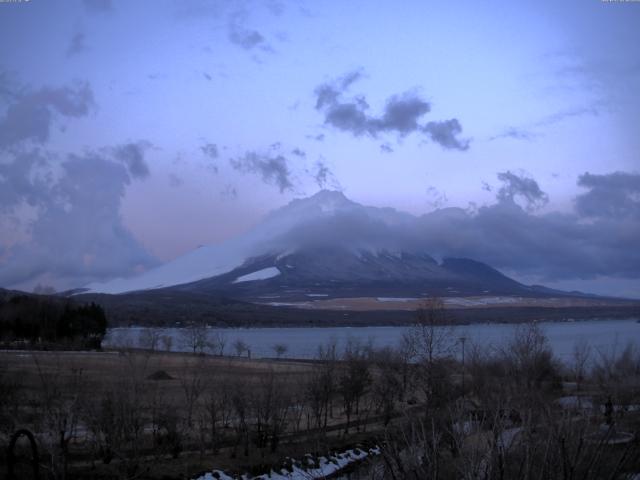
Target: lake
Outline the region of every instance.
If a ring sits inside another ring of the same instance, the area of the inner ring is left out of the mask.
[[[286,328],[242,328],[206,329],[210,334],[221,333],[226,339],[225,355],[233,355],[233,342],[241,340],[249,346],[252,358],[276,357],[272,346],[278,344],[286,345],[287,351],[282,357],[295,358],[315,358],[319,345],[325,345],[335,340],[340,352],[349,339],[372,343],[377,347],[396,346],[409,327],[387,326],[370,327],[343,327],[313,328],[308,327]],[[586,341],[592,348],[594,353],[601,352],[609,354],[621,350],[630,342],[640,346],[640,324],[637,319],[617,320],[608,320],[604,319],[568,322],[539,322],[555,355],[562,360],[570,360],[574,346],[579,341]],[[457,339],[465,336],[467,349],[473,344],[485,346],[501,347],[507,341],[512,338],[518,325],[512,324],[473,324],[455,327],[451,335]],[[137,347],[145,328],[140,327],[110,328],[103,344],[106,347]],[[184,340],[184,329],[174,328],[160,329],[160,334],[172,337],[171,351],[190,351]],[[158,349],[163,349],[163,343],[160,342]]]

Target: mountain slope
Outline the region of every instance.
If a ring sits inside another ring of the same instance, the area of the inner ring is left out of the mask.
[[[421,236],[416,234],[417,217],[391,209],[362,206],[346,198],[342,193],[324,190],[311,197],[295,200],[270,214],[249,232],[221,244],[202,247],[159,267],[132,278],[113,280],[105,283],[89,285],[84,292],[116,294],[146,290],[169,289],[185,292],[218,294],[226,297],[252,301],[271,299],[301,300],[313,297],[401,296],[405,297],[483,295],[549,295],[542,287],[529,287],[512,280],[486,264],[471,259],[446,258],[439,264],[422,245]]]

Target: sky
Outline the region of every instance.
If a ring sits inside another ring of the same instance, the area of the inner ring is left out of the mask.
[[[613,295],[640,297],[640,56],[640,2],[586,0],[506,2],[365,1],[118,0],[0,1],[0,286],[30,290],[48,285],[58,290],[144,271],[206,244],[219,243],[249,230],[272,210],[322,189],[340,190],[354,202],[436,218],[439,212],[464,211],[468,236],[514,255],[497,257],[476,245],[468,251],[522,281]],[[446,232],[456,254],[466,254],[456,236],[454,221],[433,225]],[[528,252],[513,246],[525,245],[539,264],[519,259]],[[540,242],[523,242],[523,232],[539,234]],[[569,251],[580,251],[574,263],[562,260]],[[481,240],[475,232],[504,231]]]

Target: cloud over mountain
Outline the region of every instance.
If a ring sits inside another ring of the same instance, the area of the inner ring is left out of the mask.
[[[293,190],[294,186],[291,177],[292,174],[289,168],[288,161],[282,154],[270,152],[262,154],[254,151],[250,151],[241,156],[230,161],[232,167],[236,170],[243,173],[249,173],[258,175],[265,183],[274,185],[278,187],[280,193]]]
[[[322,84],[315,89],[316,109],[324,114],[324,123],[340,130],[359,136],[367,135],[374,138],[382,134],[392,134],[403,137],[415,132],[421,133],[445,149],[467,150],[469,146],[469,140],[457,138],[462,131],[462,127],[457,119],[441,121],[431,121],[424,124],[419,123],[423,116],[431,111],[431,104],[420,97],[416,91],[409,91],[388,97],[382,115],[376,116],[368,114],[369,105],[364,95],[357,95],[351,98],[344,98],[344,95],[351,85],[362,77],[362,71],[353,71],[329,83]]]

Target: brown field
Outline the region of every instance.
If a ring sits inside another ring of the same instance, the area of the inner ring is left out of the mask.
[[[219,469],[230,471],[266,471],[283,460],[283,449],[290,456],[301,458],[320,447],[317,441],[310,440],[313,428],[307,424],[302,431],[283,426],[280,451],[270,451],[267,445],[257,449],[253,440],[245,456],[242,443],[233,439],[237,434],[237,427],[232,426],[234,420],[218,420],[220,442],[214,454],[209,441],[202,439],[208,398],[221,398],[225,394],[240,391],[249,415],[247,421],[255,422],[253,415],[267,402],[262,395],[267,392],[277,401],[298,399],[316,365],[312,362],[256,359],[130,350],[96,352],[0,351],[0,375],[6,384],[19,385],[19,393],[4,410],[19,421],[9,429],[0,428],[1,464],[6,460],[4,453],[11,432],[24,427],[33,432],[46,455],[56,452],[56,425],[65,422],[69,437],[69,478],[129,478],[123,473],[133,444],[128,444],[121,459],[117,455],[108,465],[100,460],[101,454],[95,450],[95,440],[90,424],[92,415],[101,415],[100,404],[109,393],[126,400],[121,404],[116,402],[117,408],[128,409],[125,415],[144,418],[137,442],[141,447],[135,459],[139,473],[134,478],[192,478],[203,472]],[[348,447],[364,437],[355,431],[347,438],[341,437],[343,418],[337,410],[323,430],[321,453],[330,448],[340,450]],[[152,425],[163,425],[162,415],[174,424],[181,438],[181,451],[175,459],[170,450],[157,447]],[[292,416],[291,404],[264,405],[273,414]],[[193,420],[187,420],[189,405],[191,401],[193,406]],[[223,408],[233,411],[232,400],[228,398]],[[157,407],[160,420],[154,420]]]
[[[488,467],[493,473],[486,478],[536,478],[563,479],[563,467],[575,471],[574,479],[626,478],[640,469],[640,352],[635,344],[609,357],[591,353],[586,345],[576,351],[572,364],[561,365],[552,355],[541,330],[534,324],[523,326],[503,351],[470,351],[462,364],[451,357],[437,357],[456,340],[440,333],[426,311],[424,322],[414,326],[406,349],[373,351],[355,343],[341,352],[326,350],[322,361],[284,361],[131,350],[94,352],[1,351],[0,359],[0,475],[4,475],[10,434],[23,427],[35,433],[43,479],[188,479],[219,469],[231,473],[262,474],[282,467],[291,458],[301,459],[373,444],[381,446],[385,476],[379,478],[457,478]],[[21,463],[18,478],[27,478],[28,467]],[[25,441],[18,448],[22,459],[28,458]],[[626,438],[624,445],[609,441]]]

